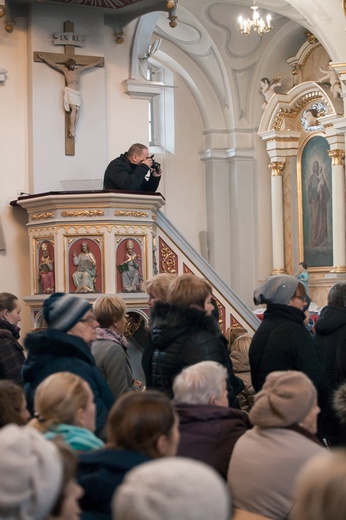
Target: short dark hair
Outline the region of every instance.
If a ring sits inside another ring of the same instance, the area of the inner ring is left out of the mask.
[[[346,282],[342,282],[335,284],[329,291],[327,300],[327,304],[333,306],[339,307],[341,308],[346,307]]]
[[[169,399],[164,393],[156,391],[147,391],[143,392],[129,392],[119,397],[109,413],[107,424],[107,435],[112,446],[118,449],[126,449],[142,453],[153,458],[158,458],[162,455],[158,452],[157,441],[161,435],[170,436],[176,417],[174,409]]]
[[[127,153],[128,156],[132,156],[136,154],[139,155],[143,152],[143,150],[147,149],[149,148],[145,145],[138,143],[134,143],[136,144],[132,144]]]
[[[25,425],[27,421],[24,420],[21,415],[21,410],[24,396],[22,388],[11,380],[0,380],[0,428],[8,424],[12,423],[16,424],[20,426]]]
[[[10,312],[14,310],[16,306],[15,302],[19,299],[14,295],[10,293],[4,292],[0,294],[0,312],[6,310]]]
[[[299,265],[300,265],[305,269],[309,268],[308,267],[307,263],[305,262],[300,262]]]

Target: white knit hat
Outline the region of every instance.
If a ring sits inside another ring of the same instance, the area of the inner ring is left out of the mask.
[[[36,430],[29,426],[20,427],[11,423],[0,430],[0,518],[14,518],[18,520],[44,520],[54,506],[59,494],[62,483],[63,471],[62,464],[57,447],[52,442],[48,441]]]
[[[179,457],[167,457],[142,464],[129,472],[113,497],[113,507],[114,517],[125,520],[228,520],[230,516],[230,509],[231,503],[230,496],[224,481],[214,469],[201,462],[187,458]]]

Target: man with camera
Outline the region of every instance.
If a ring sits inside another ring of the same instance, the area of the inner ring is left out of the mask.
[[[110,162],[105,172],[104,179],[104,189],[113,190],[139,191],[148,192],[155,192],[158,187],[162,173],[160,164],[154,161],[153,156],[148,157],[148,148],[142,144],[136,143],[131,146],[128,151],[118,157]]]

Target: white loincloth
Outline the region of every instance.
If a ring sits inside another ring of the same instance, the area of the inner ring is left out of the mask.
[[[64,91],[64,99],[63,97],[65,111],[69,112],[70,110],[70,105],[81,106],[81,96],[79,92],[75,90],[65,86]]]

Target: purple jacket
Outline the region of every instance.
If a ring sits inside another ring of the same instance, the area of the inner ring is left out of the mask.
[[[180,441],[177,455],[189,457],[199,460],[213,467],[218,471],[225,480],[227,479],[227,472],[231,454],[234,446],[239,437],[245,433],[251,426],[246,412],[231,408],[214,405],[186,404],[174,403],[175,407],[180,419]]]

